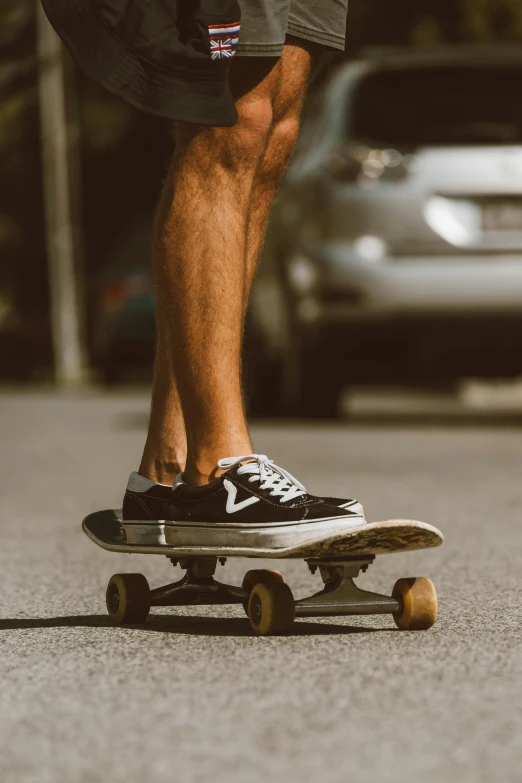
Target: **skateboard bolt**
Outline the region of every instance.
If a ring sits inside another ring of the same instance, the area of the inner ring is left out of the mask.
[[[224,557],[220,557],[219,560],[220,565],[224,566],[226,562],[226,558]]]
[[[120,604],[120,597],[117,589],[115,585],[111,585],[109,593],[109,602],[112,609],[115,614],[117,612]]]
[[[250,606],[250,613],[251,619],[255,625],[259,625],[261,620],[262,612],[262,608],[261,601],[257,595],[252,598]]]

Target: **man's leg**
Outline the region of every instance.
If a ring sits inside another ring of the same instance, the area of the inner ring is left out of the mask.
[[[174,374],[177,366],[189,438],[188,479],[196,483],[207,481],[219,457],[251,450],[243,412],[240,383],[240,355],[244,313],[262,243],[270,205],[297,138],[301,106],[310,68],[311,54],[303,45],[289,45],[275,67],[262,64],[264,75],[255,63],[250,79],[259,83],[238,99],[239,122],[235,129],[197,129],[185,126],[178,129],[178,147],[158,213],[155,254],[158,295],[158,344],[150,428],[139,473],[162,483],[171,483],[174,475],[185,467],[186,447],[185,424]],[[252,61],[239,60],[231,84],[238,94],[245,91],[245,78],[235,84],[236,73],[250,69]]]
[[[245,302],[245,309],[248,304],[251,289],[264,240],[269,212],[278,187],[292,155],[299,132],[301,111],[311,75],[323,52],[323,48],[315,44],[287,36],[292,43],[285,44],[284,53],[280,61],[279,82],[273,105],[274,122],[268,145],[261,165],[255,180],[253,189],[247,243],[247,296]]]

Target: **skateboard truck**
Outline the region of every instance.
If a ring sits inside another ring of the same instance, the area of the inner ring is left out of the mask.
[[[181,580],[150,591],[150,600],[151,606],[214,605],[244,603],[248,598],[248,594],[241,588],[225,584],[215,580],[214,576],[218,561],[218,557],[200,557],[198,558],[169,558],[174,566],[179,564],[182,569],[186,570],[186,574]],[[221,564],[224,565],[225,558],[219,558]]]
[[[387,596],[363,590],[355,585],[354,579],[374,561],[373,555],[364,557],[337,560],[313,558],[307,561],[309,567],[314,569],[318,568],[324,583],[324,588],[312,596],[295,601],[295,616],[300,617],[357,614],[372,614],[395,613],[399,608],[399,601]],[[150,606],[210,605],[247,604],[250,592],[245,585],[237,587],[214,580],[218,557],[200,557],[198,558],[169,558],[174,565],[178,565],[187,572],[181,580],[150,591]]]
[[[310,597],[295,601],[295,616],[300,617],[309,617],[329,615],[374,614],[395,613],[400,607],[399,601],[387,596],[363,590],[355,585],[354,580],[361,571],[365,572],[374,559],[374,555],[365,557],[336,560],[314,558],[306,561],[313,574],[318,567],[325,586],[321,591]]]

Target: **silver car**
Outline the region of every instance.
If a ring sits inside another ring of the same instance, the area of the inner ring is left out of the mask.
[[[304,123],[299,146],[273,210],[269,256],[276,261],[277,292],[270,292],[270,283],[262,275],[258,291],[277,297],[273,307],[265,307],[265,341],[278,363],[278,384],[271,383],[271,391],[287,403],[287,409],[310,415],[335,415],[340,388],[347,383],[365,383],[383,379],[413,383],[445,383],[462,374],[508,375],[520,370],[522,295],[522,48],[460,48],[453,50],[380,54],[342,67],[326,85]]]

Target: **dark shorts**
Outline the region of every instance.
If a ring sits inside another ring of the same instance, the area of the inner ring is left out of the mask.
[[[286,37],[290,35],[336,49],[344,49],[348,0],[41,0],[47,15],[82,70],[108,90],[143,111],[175,120],[207,125],[232,126],[237,120],[237,113],[228,83],[230,65],[233,55],[279,57],[282,53]]]
[[[242,55],[278,56],[282,54],[286,36],[290,35],[321,44],[327,47],[344,50],[348,0],[240,0],[242,15],[241,31],[237,52]]]

